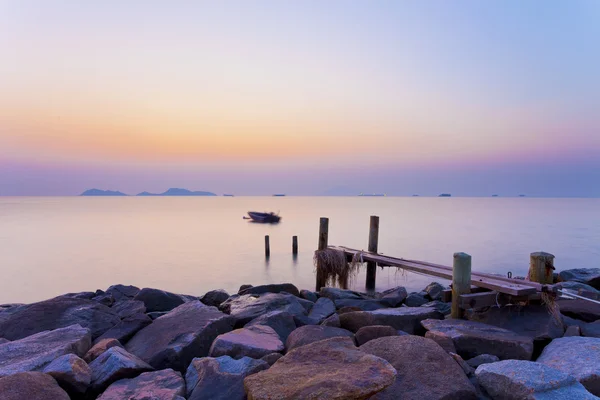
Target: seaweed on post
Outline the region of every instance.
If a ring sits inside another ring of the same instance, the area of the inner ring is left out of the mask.
[[[345,252],[342,250],[328,248],[321,250],[316,250],[313,259],[318,282],[322,282],[327,285],[334,286],[338,286],[343,289],[347,289],[359,271],[360,267],[363,263],[359,253],[355,254],[350,262],[348,263]]]

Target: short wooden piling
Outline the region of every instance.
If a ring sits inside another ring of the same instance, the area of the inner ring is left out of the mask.
[[[528,275],[528,280],[533,282],[537,282],[543,284],[553,284],[554,260],[555,256],[549,253],[543,252],[535,252],[530,254],[530,265]]]
[[[370,225],[369,236],[368,251],[370,252],[377,253],[378,249],[379,216],[370,216]],[[366,281],[366,288],[369,292],[375,289],[376,275],[376,266],[378,265],[374,262],[367,262]]]
[[[452,284],[452,294],[451,317],[457,319],[462,317],[463,313],[462,309],[460,307],[460,301],[459,296],[463,294],[468,294],[471,290],[471,256],[465,253],[459,252],[454,254],[453,259]]]
[[[266,257],[270,257],[270,244],[269,235],[265,235],[265,255]]]
[[[293,236],[292,239],[292,253],[293,255],[297,255],[298,253],[298,238],[297,236]]]
[[[323,216],[320,220],[319,232],[318,245],[318,250],[323,250],[327,249],[328,245],[328,227],[329,219],[324,217]],[[323,282],[320,278],[318,271],[316,277],[316,291],[319,292],[321,288],[325,286],[327,282]],[[317,267],[318,270],[318,264]]]

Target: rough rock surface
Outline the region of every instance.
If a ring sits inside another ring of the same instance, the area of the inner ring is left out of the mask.
[[[233,331],[219,335],[213,342],[209,352],[210,357],[230,356],[235,359],[239,359],[245,357],[249,357],[257,359],[274,352],[280,352],[284,350],[284,345],[276,331],[272,327],[261,325],[255,325],[245,328],[237,329]]]
[[[139,314],[143,314],[147,311],[145,305],[142,301],[136,300],[130,300],[129,299],[125,300],[118,301],[112,306],[112,310],[118,314],[121,319],[134,315]]]
[[[596,322],[584,324],[585,325],[580,326],[580,328],[582,336],[589,337],[600,338],[600,321],[596,321]]]
[[[293,315],[305,315],[305,309],[293,296],[289,296],[279,293],[269,293],[261,295],[250,295],[232,296],[218,308],[229,314],[236,319],[236,326],[242,326],[253,319],[272,311],[286,311]]]
[[[577,299],[577,300],[560,299],[555,302],[558,304],[561,314],[577,319],[588,322],[593,322],[600,319],[600,304],[598,304],[584,300]]]
[[[172,368],[183,373],[193,358],[200,356],[206,356],[213,341],[220,334],[228,332],[233,328],[233,318],[220,312],[216,308],[203,305],[200,301],[196,300],[183,304],[165,315],[155,320],[149,325],[138,332],[125,346],[128,351],[136,355],[157,369]]]
[[[379,297],[380,302],[390,307],[397,307],[401,305],[403,301],[407,298],[408,294],[404,287],[396,287],[387,290],[381,293]]]
[[[84,394],[91,381],[91,369],[85,361],[73,354],[67,354],[56,359],[44,368],[43,372],[48,374],[55,378],[59,385],[69,393]]]
[[[97,400],[123,400],[127,399],[136,400],[184,400],[185,392],[185,382],[180,373],[176,372],[171,369],[161,370],[162,371],[146,372],[141,374],[135,378],[118,380],[109,386]]]
[[[91,345],[91,335],[89,330],[78,325],[74,325],[67,327],[57,329],[53,331],[41,332],[23,339],[5,343],[0,345],[0,376],[4,376],[22,372],[41,370],[57,358],[63,355],[72,353],[78,356],[82,356],[87,352]]]
[[[465,359],[469,359],[481,354],[489,354],[498,356],[501,360],[506,359],[513,359],[530,360],[533,352],[533,339],[529,337],[519,335],[512,331],[481,323],[472,321],[447,319],[448,320],[428,320],[422,321],[422,325],[430,332],[451,338],[456,349],[456,353]]]
[[[238,360],[232,359],[229,355],[216,358],[207,357],[203,358],[195,358],[190,365],[186,373],[187,394],[189,400],[245,400],[246,396],[244,389],[243,382],[245,377],[259,372],[269,368],[269,364],[262,360],[258,360],[247,357]]]
[[[4,338],[0,338],[0,344],[11,342],[9,340]]]
[[[424,291],[431,300],[440,300],[442,295],[443,290],[445,290],[444,286],[436,282],[431,282],[424,290]]]
[[[206,293],[205,295],[200,298],[201,302],[208,306],[219,307],[223,302],[227,300],[230,296],[224,289],[220,289],[216,290],[213,290]]]
[[[560,371],[539,363],[521,360],[506,360],[500,362],[484,364],[478,367],[475,373],[479,382],[494,399],[518,400],[555,399],[574,399],[583,400],[596,398],[571,376]]]
[[[347,330],[339,328],[311,325],[307,325],[297,329],[290,334],[285,345],[286,351],[289,352],[294,349],[311,343],[330,338],[337,337],[347,337],[354,340],[354,334]]]
[[[118,285],[113,285],[109,287],[106,291],[106,293],[111,295],[116,301],[132,299],[139,293],[140,289],[137,287],[131,285],[127,285],[117,284]]]
[[[90,390],[94,393],[100,393],[115,381],[126,378],[133,378],[141,373],[153,370],[152,367],[134,355],[129,353],[124,349],[120,347],[112,347],[102,354],[88,365],[92,370]]]
[[[407,297],[404,302],[406,306],[411,307],[418,307],[423,305],[429,302],[431,300],[426,297],[428,293],[424,292],[411,292]]]
[[[350,290],[342,289],[331,287],[322,287],[319,293],[320,297],[326,297],[335,302],[335,300],[348,299],[365,299],[372,298],[364,294]]]
[[[401,307],[399,308],[390,308],[366,312],[362,311],[345,313],[340,315],[340,323],[342,328],[347,329],[353,332],[357,332],[361,327],[373,325],[386,325],[391,326],[397,330],[401,330],[411,334],[422,334],[426,331],[421,325],[421,321],[427,319],[443,319],[443,314],[433,308],[421,307]]]
[[[114,304],[115,300],[112,296],[112,295],[104,293],[100,295],[96,296],[91,299],[92,300],[99,303],[104,305],[110,307]]]
[[[577,336],[581,336],[581,334],[580,327],[577,325],[570,325],[572,326],[568,326],[564,333],[563,337]]]
[[[344,306],[337,310],[337,313],[340,315],[346,313],[359,311],[363,311],[360,307],[352,306]]]
[[[476,369],[472,367],[467,363],[465,361],[461,356],[455,353],[449,352],[451,353],[448,353],[456,362],[467,376],[468,377],[472,377]]]
[[[379,300],[371,299],[340,299],[335,301],[335,305],[337,309],[341,309],[347,307],[353,307],[361,311],[372,311],[389,307],[388,304]]]
[[[587,388],[587,390],[600,397],[600,338],[580,337],[566,337],[553,340],[544,350],[538,359],[537,362],[559,370],[574,377]]]
[[[335,313],[336,307],[334,303],[330,299],[326,298],[319,298],[314,305],[309,313],[308,317],[314,320],[318,324],[325,320],[328,317]]]
[[[323,326],[327,326],[340,328],[341,327],[340,323],[340,319],[338,314],[333,314],[333,315],[325,319],[320,325]]]
[[[449,315],[451,312],[451,303],[447,303],[437,300],[423,304],[421,307],[428,307],[436,309],[438,311],[444,315]]]
[[[392,336],[399,336],[398,332],[399,331],[390,326],[376,325],[372,326],[366,326],[361,328],[356,332],[355,337],[357,344],[360,346],[369,341],[383,337]]]
[[[499,360],[500,359],[496,356],[487,354],[484,354],[477,356],[470,359],[466,361],[471,367],[476,368],[484,364],[498,362]]]
[[[271,293],[277,293],[286,292],[295,296],[300,297],[300,293],[296,286],[290,283],[284,283],[282,284],[271,284],[255,286],[242,290],[237,293],[240,295],[260,294]]]
[[[146,314],[152,320],[154,320],[160,317],[169,313],[169,311],[164,311],[160,312],[150,312]]]
[[[304,290],[300,290],[300,297],[307,300],[314,302],[318,301],[318,297],[316,293],[308,290],[302,289]]]
[[[69,396],[64,390],[60,388],[56,380],[49,375],[39,372],[25,372],[1,378],[0,379],[0,400],[70,400]]]
[[[600,294],[600,290],[598,290],[591,286],[584,283],[573,281],[568,281],[564,282],[559,282],[556,286],[561,288],[573,290],[578,293],[579,293],[580,290],[585,292],[589,292],[597,294]]]
[[[90,350],[84,355],[83,360],[88,363],[89,363],[96,359],[100,355],[110,348],[116,346],[123,347],[119,341],[119,340],[112,338],[108,338],[100,340],[90,348]]]
[[[6,318],[0,321],[0,336],[10,340],[17,340],[43,331],[52,330],[78,324],[85,328],[90,328],[93,340],[118,323],[121,319],[111,309],[92,300],[78,299],[63,296],[19,307]]]
[[[153,288],[145,288],[140,290],[134,298],[134,300],[142,301],[145,304],[147,312],[164,311],[169,311],[186,302],[186,299],[180,295]]]
[[[261,361],[262,360],[266,362],[271,366],[278,360],[282,357],[283,357],[283,354],[279,353],[272,353],[265,356],[261,357]]]
[[[96,339],[95,343],[104,339],[117,339],[122,343],[126,343],[129,340],[139,331],[150,324],[152,321],[146,314],[135,314],[122,320],[112,328]]]
[[[476,392],[459,365],[442,349],[434,342],[428,339],[416,336],[397,336],[393,337],[384,337],[370,341],[360,347],[362,351],[387,360],[397,371],[395,383],[372,398],[377,400],[390,399],[416,400],[431,399],[457,399],[465,400],[476,399]]]
[[[246,324],[244,327],[249,327],[255,325],[260,325],[269,326],[275,330],[284,344],[290,333],[296,329],[296,323],[294,322],[294,318],[290,313],[283,311],[273,311],[254,319]]]
[[[595,288],[600,290],[600,268],[576,268],[578,269],[573,269],[561,271],[559,275],[562,281],[574,281],[583,283],[591,286]]]
[[[280,359],[269,369],[245,378],[244,385],[249,399],[253,400],[296,399],[325,399],[338,400],[366,399],[392,384],[396,373],[395,369],[385,360],[363,352],[357,349],[350,338],[331,338],[299,347]]]
[[[456,353],[457,351],[453,341],[452,337],[448,336],[444,333],[433,331],[429,331],[425,333],[425,337],[434,341],[448,353]]]

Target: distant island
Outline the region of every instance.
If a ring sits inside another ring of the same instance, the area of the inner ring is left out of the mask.
[[[80,196],[127,196],[127,194],[117,191],[95,189],[90,189],[83,192]]]
[[[166,191],[162,193],[158,194],[151,193],[147,192],[138,193],[137,196],[216,196],[216,194],[211,192],[201,191],[191,191],[187,189],[175,188],[171,188]]]

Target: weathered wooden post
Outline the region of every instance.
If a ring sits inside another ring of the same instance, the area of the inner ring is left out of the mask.
[[[463,313],[462,309],[460,307],[460,302],[459,295],[470,293],[471,281],[471,256],[463,252],[454,253],[453,260],[452,291],[451,317],[457,319],[462,317]]]
[[[298,238],[297,236],[293,236],[292,239],[292,253],[293,255],[297,255],[298,253]]]
[[[267,258],[270,257],[270,246],[269,235],[265,235],[265,255]]]
[[[327,249],[328,245],[328,225],[329,221],[328,218],[322,217],[320,219],[319,233],[318,244],[318,250],[323,250]],[[321,275],[323,275],[319,273],[319,265],[317,265],[316,282],[316,291],[319,292],[321,288],[326,285],[326,282],[322,281]]]
[[[369,236],[368,251],[370,252],[377,253],[378,249],[379,216],[370,216],[370,225]],[[369,292],[375,289],[376,277],[376,262],[369,261],[367,262],[366,281],[366,288]]]
[[[528,275],[528,280],[533,282],[537,282],[543,284],[552,284],[553,282],[554,260],[555,256],[549,253],[541,252],[535,252],[530,254],[530,265]]]

